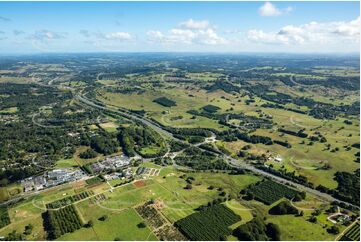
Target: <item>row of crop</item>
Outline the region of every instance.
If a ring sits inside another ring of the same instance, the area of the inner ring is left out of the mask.
[[[350,229],[351,230],[348,230],[344,236],[345,238],[345,240],[360,241],[360,225],[359,223],[355,223]]]
[[[222,240],[232,232],[228,227],[233,224],[237,222],[241,219],[238,215],[234,214],[231,210],[220,204],[218,204],[207,208],[201,211],[190,215],[176,222],[175,224],[178,228],[185,236],[191,240],[205,241],[209,240],[213,241]]]
[[[48,239],[52,240],[58,238],[62,235],[66,233],[73,232],[81,228],[82,227],[82,223],[78,214],[74,206],[70,205],[56,210],[47,210],[43,215],[44,223],[44,227],[48,235]]]
[[[10,220],[7,208],[5,207],[0,207],[0,228],[4,227],[9,224],[10,224]]]
[[[91,191],[86,191],[70,196],[54,201],[50,203],[46,204],[46,208],[49,209],[56,209],[65,206],[69,205],[75,202],[86,198],[94,194],[94,192],[90,190]]]
[[[276,182],[270,180],[266,180],[254,186],[252,186],[247,190],[254,195],[256,199],[267,204],[271,204],[275,202],[283,197],[289,198],[290,199],[294,197],[298,194],[298,191],[292,189],[286,186]]]

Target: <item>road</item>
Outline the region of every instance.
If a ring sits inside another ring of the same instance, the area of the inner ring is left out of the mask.
[[[152,121],[147,119],[125,111],[123,111],[119,109],[117,110],[102,106],[95,103],[81,95],[76,95],[76,99],[88,105],[96,108],[113,112],[120,114],[122,116],[126,117],[126,118],[142,122],[142,123],[151,128],[160,134],[164,137],[170,138],[177,141],[182,142],[182,141],[174,137],[173,134],[161,128],[161,126]]]
[[[355,206],[351,204],[337,199],[328,194],[319,191],[294,182],[278,176],[272,174],[257,168],[254,166],[243,161],[238,160],[224,154],[220,156],[230,165],[237,168],[241,168],[252,172],[259,175],[270,178],[284,184],[289,184],[293,186],[302,191],[307,192],[323,200],[330,202],[336,201],[338,202],[342,202],[346,204]],[[141,122],[145,125],[153,129],[162,135],[177,141],[180,142],[185,142],[178,139],[173,136],[173,134],[165,130],[158,124],[144,117],[140,117],[128,112],[117,110],[111,109],[107,107],[99,105],[95,103],[83,96],[77,94],[76,98],[80,101],[90,106],[101,109],[110,111],[115,112],[130,119],[136,120]]]
[[[70,185],[68,184],[70,184],[91,178],[95,177],[93,176],[84,176],[84,177],[78,180],[73,181],[64,183],[59,185],[46,188],[42,190],[34,191],[23,193],[20,195],[4,202],[0,203],[1,206],[6,206],[12,203],[15,203],[21,200],[21,199],[25,199],[31,197],[35,195],[39,195],[39,194],[47,192],[50,190],[55,189],[59,189],[59,188],[64,186],[65,187]]]

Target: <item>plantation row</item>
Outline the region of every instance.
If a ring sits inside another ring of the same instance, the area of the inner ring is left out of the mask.
[[[290,199],[294,198],[298,193],[297,191],[279,183],[270,180],[266,180],[256,185],[252,186],[251,186],[247,189],[249,193],[253,194],[256,199],[268,205],[269,205],[277,201],[283,197]]]
[[[360,241],[360,224],[357,222],[351,227],[341,239],[343,241]]]
[[[162,97],[158,98],[152,101],[166,107],[169,107],[176,106],[176,102],[165,97]]]
[[[57,238],[66,233],[73,232],[81,228],[82,227],[82,223],[76,210],[74,206],[72,205],[56,210],[47,210],[44,214],[43,212],[44,227],[48,235],[48,239],[52,240]]]
[[[7,209],[6,207],[0,207],[0,228],[4,227],[9,224],[10,224],[10,220]]]
[[[92,191],[84,191],[84,192],[63,198],[59,200],[54,201],[50,203],[46,204],[46,208],[49,209],[55,209],[72,204],[72,203],[86,198],[94,194],[94,192]]]
[[[223,205],[218,204],[213,206],[208,207],[203,210],[199,212],[194,213],[180,220],[175,223],[176,227],[188,238],[191,240],[200,241],[215,241],[222,240],[232,232],[228,227],[233,224],[241,220],[239,216],[235,214],[229,209]]]

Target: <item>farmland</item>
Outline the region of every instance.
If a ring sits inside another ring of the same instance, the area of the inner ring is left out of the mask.
[[[264,181],[259,184],[252,186],[246,191],[254,195],[255,198],[269,205],[284,197],[291,199],[298,193],[294,190],[284,185],[267,180],[268,181]]]
[[[360,239],[360,224],[361,223],[357,222],[348,230],[347,231],[340,240],[345,241],[359,241]]]
[[[81,228],[82,226],[82,222],[79,217],[78,213],[73,205],[68,206],[64,207],[57,210],[49,210],[43,214],[45,227],[47,231],[49,239],[55,239],[59,237],[64,234],[72,232]]]
[[[9,224],[10,224],[10,219],[8,213],[7,208],[1,207],[0,210],[0,228],[4,227]]]
[[[306,63],[304,57],[288,56],[278,58],[274,65],[266,58],[238,55],[173,56],[165,54],[134,56],[110,54],[106,56],[98,55],[66,57],[54,55],[55,59],[39,57],[24,62],[20,59],[4,60],[6,69],[0,71],[0,129],[3,137],[0,141],[0,190],[1,214],[0,235],[6,239],[47,240],[166,240],[233,240],[247,238],[291,240],[333,240],[340,237],[357,241],[357,224],[348,228],[358,218],[359,185],[359,82],[358,58],[309,56]],[[66,180],[54,186],[50,185],[57,177],[46,178],[50,171],[78,170],[83,175],[73,181]],[[339,212],[343,214],[334,224],[330,219]],[[120,156],[119,167],[108,161]],[[43,64],[51,60],[62,64]],[[42,74],[33,78],[33,73]],[[42,181],[42,173],[47,180]]]
[[[208,207],[201,211],[193,214],[176,222],[176,225],[182,232],[186,234],[189,239],[194,240],[220,240],[230,234],[231,231],[228,227],[240,220],[240,217],[236,215],[229,209],[222,205],[213,205],[215,206]]]
[[[76,194],[50,203],[46,204],[47,209],[55,209],[68,205],[72,203],[86,198],[94,194],[91,190],[90,192],[87,191]]]

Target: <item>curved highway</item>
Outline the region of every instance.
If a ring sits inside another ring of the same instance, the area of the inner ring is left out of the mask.
[[[257,168],[254,166],[247,163],[243,161],[238,160],[224,154],[219,157],[224,159],[228,164],[234,167],[243,169],[248,170],[256,174],[270,178],[284,184],[290,184],[298,189],[309,193],[324,200],[331,202],[333,201],[342,202],[349,205],[354,206],[354,205],[340,200],[335,198],[330,195],[294,182],[278,176],[272,174]],[[173,134],[165,130],[158,124],[153,121],[148,119],[144,117],[140,117],[136,115],[126,111],[116,110],[103,106],[97,104],[85,97],[81,95],[77,95],[76,99],[92,107],[110,111],[117,113],[127,118],[142,122],[145,125],[153,129],[157,132],[163,136],[167,137],[180,142],[185,142],[178,139],[173,136]],[[197,145],[189,144],[195,146]],[[215,155],[220,156],[218,154]]]

